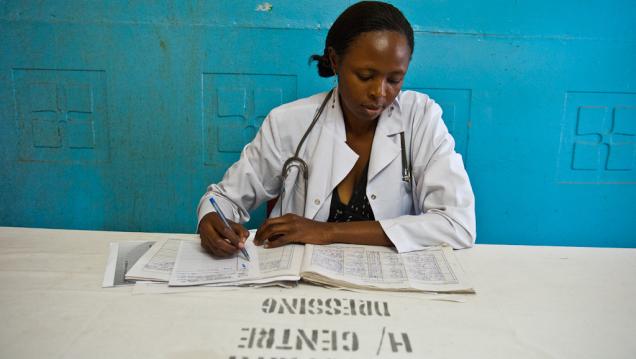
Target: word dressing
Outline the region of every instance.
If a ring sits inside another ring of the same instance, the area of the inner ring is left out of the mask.
[[[325,299],[319,298],[276,298],[268,297],[262,303],[262,312],[268,314],[284,314],[307,315],[351,316],[367,316],[390,317],[389,307],[387,301],[359,300],[342,298],[329,298]]]

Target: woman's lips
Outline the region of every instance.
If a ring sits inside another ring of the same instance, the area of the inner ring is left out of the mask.
[[[370,115],[375,116],[379,115],[384,109],[384,106],[370,105],[362,105],[363,109]]]

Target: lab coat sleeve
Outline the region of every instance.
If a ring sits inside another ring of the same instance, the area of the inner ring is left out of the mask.
[[[379,221],[386,234],[400,252],[419,250],[432,245],[446,244],[456,249],[473,247],[476,236],[476,229],[474,195],[460,154],[454,151],[454,141],[442,120],[442,110],[433,100],[427,99],[420,120],[414,124],[412,169],[415,183],[413,191],[414,203],[420,215],[407,215]]]
[[[257,207],[262,203],[279,195],[281,184],[281,165],[280,144],[275,122],[271,113],[264,121],[253,141],[246,145],[243,149],[239,160],[228,169],[219,183],[209,185],[206,192],[200,200],[197,210],[199,223],[206,214],[215,211],[208,199],[213,196],[221,209],[229,220],[242,223],[247,222],[250,218],[249,212]]]

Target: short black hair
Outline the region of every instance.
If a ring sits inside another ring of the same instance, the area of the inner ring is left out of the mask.
[[[342,57],[346,52],[349,46],[354,39],[362,33],[376,31],[394,31],[402,34],[406,37],[412,55],[414,48],[414,39],[413,30],[410,24],[399,9],[390,4],[377,1],[361,1],[347,8],[336,20],[329,30],[327,36],[323,55],[311,55],[310,61],[317,61],[318,72],[321,77],[330,77],[335,75],[331,66],[328,55],[328,48],[332,47],[338,56]]]

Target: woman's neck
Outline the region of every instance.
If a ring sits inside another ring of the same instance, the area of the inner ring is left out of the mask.
[[[374,133],[377,126],[378,119],[371,121],[363,121],[355,119],[352,119],[344,114],[344,117],[345,130],[347,134],[347,138],[353,137],[357,138],[364,137],[373,136]]]
[[[347,139],[351,136],[356,137],[365,137],[369,135],[373,135],[375,131],[379,118],[379,117],[372,121],[365,120],[361,120],[350,114],[341,105],[342,112],[345,128],[347,135]]]

